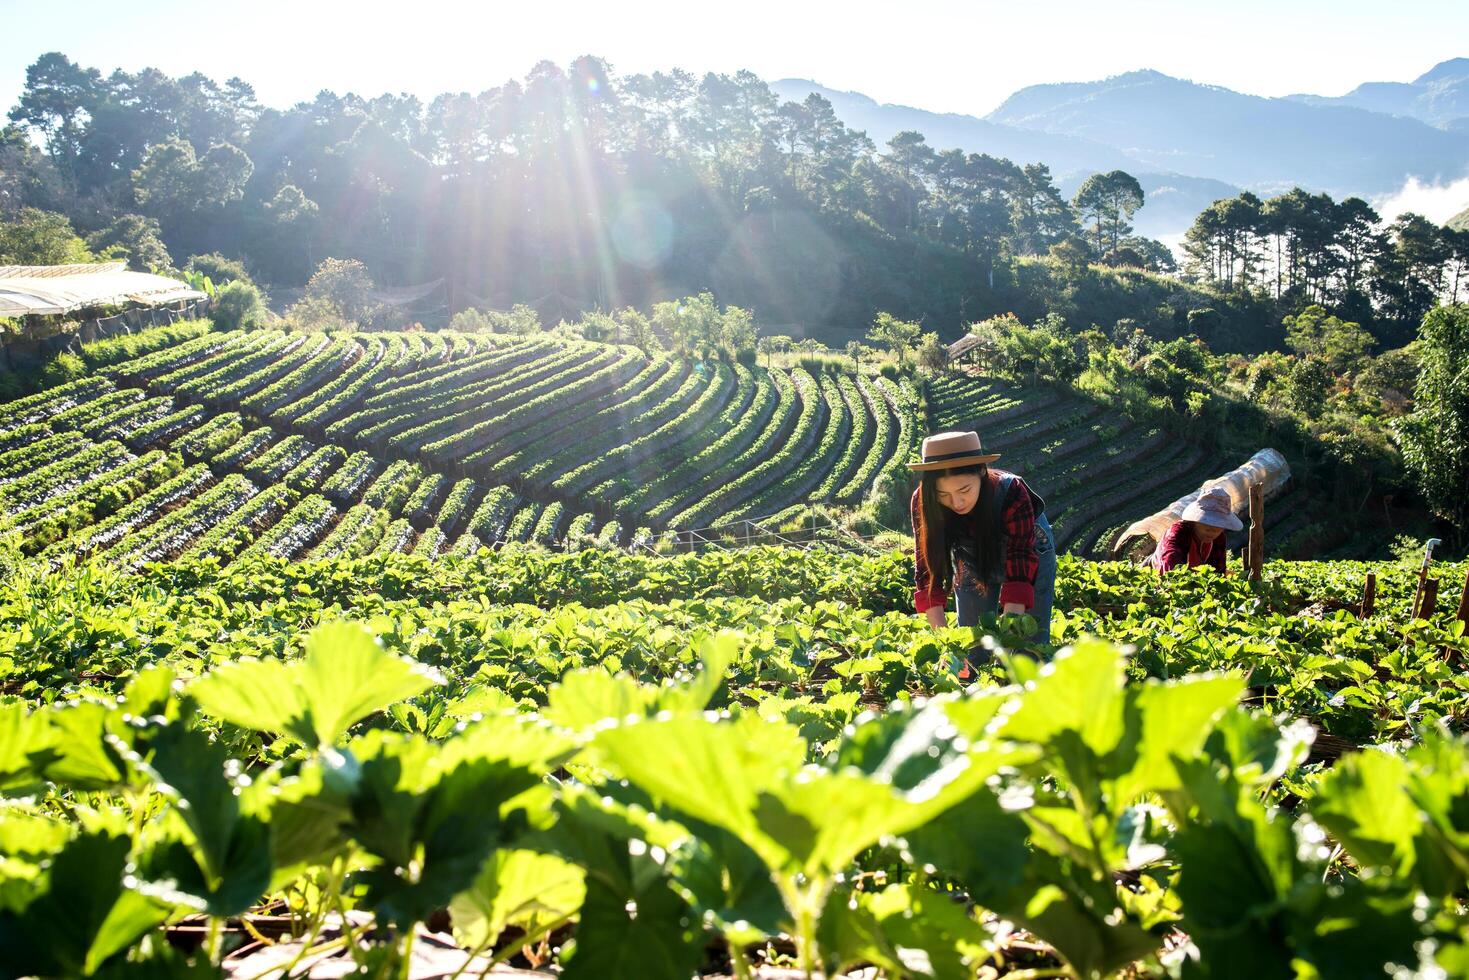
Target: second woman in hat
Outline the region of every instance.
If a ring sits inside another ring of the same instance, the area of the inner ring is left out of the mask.
[[[945,625],[948,594],[954,593],[958,626],[974,626],[983,612],[1028,613],[1037,621],[1036,641],[1048,644],[1056,570],[1056,548],[1041,498],[1017,475],[989,467],[999,454],[984,454],[978,435],[973,431],[937,433],[923,440],[922,462],[910,465],[922,478],[910,501],[915,540],[915,607],[935,626]]]
[[[1224,487],[1216,486],[1202,492],[1184,510],[1179,520],[1173,523],[1158,544],[1148,562],[1161,573],[1182,567],[1209,567],[1222,574],[1227,574],[1227,550],[1224,532],[1242,530],[1243,522],[1234,514],[1232,499]]]

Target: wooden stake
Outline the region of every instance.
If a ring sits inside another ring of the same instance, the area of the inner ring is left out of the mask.
[[[1464,624],[1466,633],[1469,633],[1469,573],[1466,573],[1465,583],[1462,589],[1456,616],[1457,620]],[[1447,661],[1456,668],[1462,668],[1463,660],[1453,648],[1445,646],[1440,649]]]
[[[1439,583],[1437,578],[1428,578],[1425,582],[1420,606],[1416,617],[1428,621],[1435,614]]]
[[[1249,507],[1250,517],[1249,552],[1250,579],[1255,582],[1261,578],[1264,554],[1264,505],[1262,484],[1252,483],[1249,490]]]
[[[1410,620],[1418,617],[1418,611],[1421,607],[1426,586],[1428,565],[1426,560],[1420,567],[1414,595],[1410,609]]]
[[[1359,618],[1366,619],[1372,616],[1375,610],[1375,598],[1377,581],[1375,573],[1369,572],[1366,576],[1362,600],[1359,613]]]
[[[1456,618],[1465,624],[1466,628],[1466,632],[1469,632],[1469,573],[1466,573],[1465,582],[1462,590]]]

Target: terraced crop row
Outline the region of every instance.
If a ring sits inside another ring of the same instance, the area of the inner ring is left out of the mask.
[[[228,560],[238,553],[462,552],[519,540],[571,546],[620,541],[628,531],[705,526],[734,518],[790,513],[809,503],[859,504],[875,486],[912,485],[905,464],[927,430],[973,426],[1047,497],[1059,537],[1086,550],[1125,516],[1146,512],[1199,462],[1190,448],[1121,422],[1076,397],[961,375],[933,379],[921,393],[910,380],[647,355],[631,348],[553,339],[410,334],[292,334],[264,332],[208,334],[0,408],[0,508],[18,528],[41,527],[39,511],[53,501],[57,514],[39,548],[91,549],[92,528],[126,512],[130,541],[108,541],[125,562],[202,550]],[[188,472],[190,493],[231,500],[233,509],[184,536],[189,494],[147,513],[132,508]],[[93,488],[106,498],[89,516],[81,503]],[[156,523],[161,544],[141,537]],[[1145,454],[1151,480],[1137,478]]]
[[[404,550],[436,555],[448,536],[441,530],[424,541],[407,518],[410,509],[418,523],[459,523],[467,510],[477,506],[478,489],[472,481],[458,481],[449,493],[448,478],[401,460],[383,466],[365,452],[351,455],[334,444],[318,446],[299,433],[283,435],[237,411],[211,415],[202,404],[175,410],[173,398],[127,387],[118,389],[105,379],[50,392],[0,410],[0,502],[4,515],[0,530],[23,533],[26,553],[45,552],[50,558],[103,552],[123,564],[178,557],[212,556],[226,563],[243,553],[295,557],[324,546],[326,553]],[[126,433],[130,442],[149,442],[169,447],[135,458],[119,440],[90,441],[91,436]],[[485,534],[478,544],[490,546],[503,538],[503,524]],[[241,352],[274,348],[268,343],[240,345]],[[440,519],[433,508],[441,498],[449,511]],[[169,366],[156,357],[149,361],[160,374]],[[118,372],[118,379],[140,377],[145,371]],[[339,534],[344,518],[339,506],[352,514]],[[208,373],[227,372],[226,365],[215,365]],[[589,526],[591,515],[583,514],[581,528]]]
[[[738,392],[711,426],[711,441],[700,445],[690,445],[681,462],[675,459],[673,466],[635,485],[622,486],[623,481],[604,481],[594,492],[600,495],[610,495],[624,513],[638,513],[646,510],[650,501],[659,499],[668,487],[684,486],[697,479],[701,473],[715,470],[748,449],[761,432],[779,403],[779,389],[763,369],[748,370],[736,365]],[[692,438],[673,446],[671,452],[681,451],[683,446],[693,442]]]
[[[185,455],[263,482],[286,477],[325,441],[338,443],[349,458],[296,475],[297,491],[318,491],[338,507],[351,506],[385,470],[399,463],[416,463],[446,480],[463,473],[485,487],[508,483],[526,505],[561,503],[572,511],[564,525],[590,508],[634,522],[677,523],[785,508],[807,499],[860,498],[920,426],[900,417],[902,402],[880,382],[844,376],[802,377],[799,396],[791,372],[645,355],[627,348],[547,339],[489,338],[484,343],[406,335],[299,338],[264,332],[181,345],[178,365],[157,354],[119,372],[159,398],[154,386],[178,386],[201,400],[223,390],[236,397],[227,407],[240,413],[239,425],[213,426],[194,436],[199,452]],[[434,523],[426,506],[392,502],[417,529]],[[172,406],[159,399],[149,404],[147,426]],[[535,537],[512,517],[504,535]],[[225,428],[236,433],[231,445],[217,445]]]
[[[844,402],[829,375],[823,374],[818,381],[810,382],[819,389],[803,391],[803,414],[790,441],[783,473],[777,473],[775,481],[740,507],[728,512],[728,517],[734,519],[765,514],[791,500],[804,498],[815,484],[838,465],[841,453],[840,446],[849,439],[851,425]],[[807,429],[802,435],[801,423],[810,420]]]

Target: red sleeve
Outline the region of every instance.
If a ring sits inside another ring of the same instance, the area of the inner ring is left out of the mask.
[[[1185,530],[1183,522],[1175,522],[1170,527],[1159,545],[1155,564],[1160,572],[1166,572],[1178,567],[1188,567],[1189,549],[1188,535]]]
[[[1004,503],[1002,514],[1006,537],[1005,580],[1001,587],[999,600],[1001,607],[1008,603],[1019,603],[1028,610],[1034,608],[1034,583],[1039,569],[1039,560],[1035,547],[1035,514],[1029,490],[1022,479],[1017,477],[1012,483],[1009,497]]]
[[[944,607],[947,603],[948,596],[939,583],[935,583],[919,533],[922,522],[920,489],[915,489],[910,502],[910,512],[914,531],[915,607],[918,613],[924,613],[932,606]]]

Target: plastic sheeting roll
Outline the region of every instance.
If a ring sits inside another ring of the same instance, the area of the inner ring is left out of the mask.
[[[1259,451],[1241,466],[1219,477],[1206,481],[1197,489],[1172,503],[1169,507],[1133,523],[1117,539],[1111,551],[1114,556],[1124,553],[1130,543],[1143,536],[1149,537],[1155,542],[1161,539],[1171,525],[1180,519],[1184,509],[1204,492],[1215,487],[1223,487],[1230,494],[1233,511],[1247,521],[1249,505],[1249,488],[1252,483],[1260,483],[1266,500],[1276,497],[1286,489],[1291,478],[1290,467],[1283,455],[1276,450],[1267,448]]]

